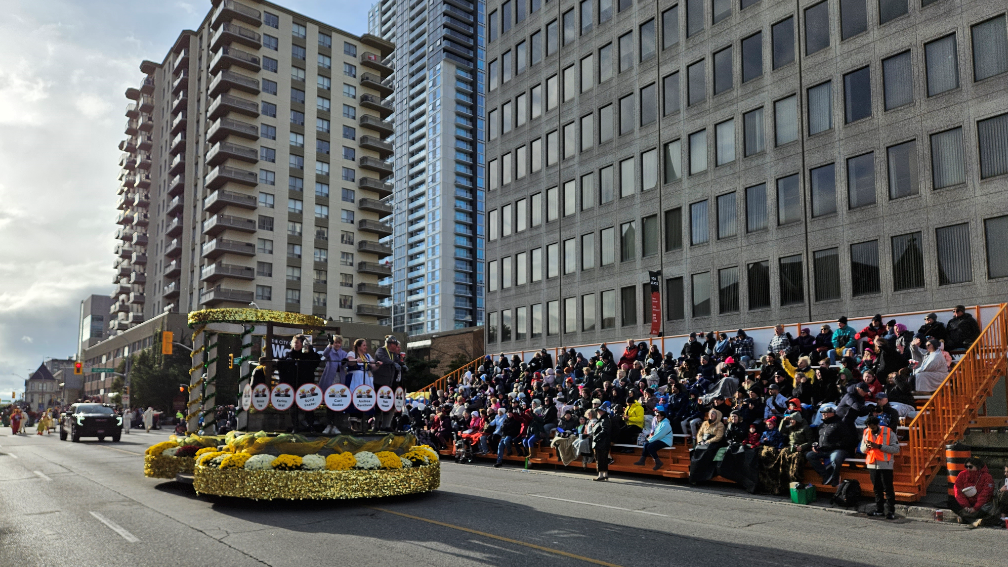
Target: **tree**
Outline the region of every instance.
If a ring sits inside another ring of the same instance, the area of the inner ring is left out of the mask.
[[[408,392],[413,392],[430,384],[439,378],[432,370],[437,368],[440,364],[439,360],[430,360],[418,358],[407,355],[406,362],[408,369],[405,375],[403,387]]]
[[[145,407],[149,406],[162,411],[171,412],[174,398],[179,392],[179,384],[189,384],[190,362],[188,353],[183,354],[163,355],[153,352],[154,349],[146,349],[133,356],[130,373],[131,389],[131,407]],[[154,344],[160,344],[159,340]]]
[[[111,393],[110,398],[111,403],[118,405],[122,402],[122,395],[124,388],[124,379],[120,376],[115,376],[112,381],[110,388]]]
[[[449,362],[445,373],[448,374],[468,364],[472,360],[466,354],[462,352],[458,352]]]

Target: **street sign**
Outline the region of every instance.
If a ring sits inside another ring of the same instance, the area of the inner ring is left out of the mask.
[[[104,368],[92,367],[91,369],[91,373],[98,373],[115,372],[115,368]]]

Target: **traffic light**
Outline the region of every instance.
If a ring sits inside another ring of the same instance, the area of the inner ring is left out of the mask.
[[[185,393],[185,390],[186,388],[184,384],[179,384],[179,389],[180,393]]]
[[[171,355],[173,352],[173,332],[169,331],[162,331],[162,340],[161,351],[163,355]]]
[[[82,362],[79,362],[79,361],[74,363],[74,374],[77,375],[82,375],[83,373],[83,366]]]

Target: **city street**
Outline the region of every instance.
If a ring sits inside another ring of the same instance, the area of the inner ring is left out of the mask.
[[[780,498],[751,497],[742,491],[723,487],[701,488],[625,477],[599,484],[579,472],[526,471],[512,467],[495,469],[486,464],[443,463],[441,489],[427,496],[387,500],[344,502],[253,502],[199,497],[186,485],[143,477],[142,452],[150,445],[168,437],[169,431],[124,434],[122,442],[60,442],[57,435],[12,437],[6,429],[0,439],[0,565],[212,565],[216,567],[258,564],[284,566],[343,564],[356,565],[721,565],[742,562],[747,565],[1003,565],[1005,531],[905,520],[886,522],[791,504]]]

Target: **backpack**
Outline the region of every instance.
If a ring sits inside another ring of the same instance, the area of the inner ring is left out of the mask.
[[[856,505],[861,496],[862,491],[859,482],[854,479],[844,479],[839,484],[834,495],[831,499],[831,503],[847,508]]]

